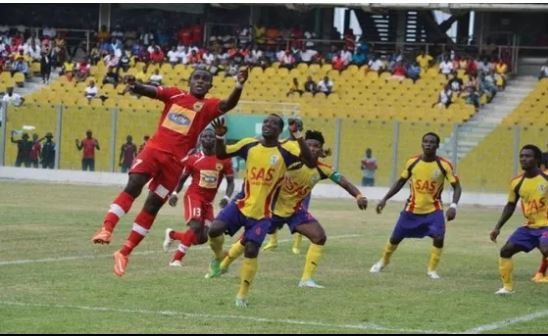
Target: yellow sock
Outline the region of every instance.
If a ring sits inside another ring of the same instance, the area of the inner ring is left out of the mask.
[[[210,247],[215,255],[216,259],[220,261],[224,259],[223,247],[224,239],[224,235],[221,234],[220,236],[212,238],[210,236],[209,241],[209,243]]]
[[[499,258],[499,270],[503,284],[503,287],[507,289],[508,290],[512,290],[513,288],[512,274],[513,268],[513,262],[511,258],[501,258],[503,257]]]
[[[394,252],[397,249],[398,245],[393,245],[388,241],[385,246],[384,249],[382,259],[384,265],[388,265],[390,261],[391,256]]]
[[[428,272],[435,271],[437,268],[441,257],[442,249],[443,248],[438,248],[434,246],[432,246],[430,259],[428,265]]]
[[[322,254],[323,245],[318,245],[311,243],[308,250],[306,258],[305,265],[301,280],[304,281],[308,280],[312,278],[315,272],[320,258]]]
[[[234,261],[243,254],[245,250],[245,246],[240,242],[242,241],[238,241],[233,244],[229,250],[227,255],[223,260],[220,265],[221,270],[227,270],[230,265]]]
[[[295,233],[293,239],[293,244],[292,248],[297,250],[300,249],[300,245],[302,240],[302,235],[299,233]]]
[[[240,288],[238,294],[238,298],[246,298],[248,294],[249,289],[257,271],[257,258],[244,258],[241,268],[240,273]]]

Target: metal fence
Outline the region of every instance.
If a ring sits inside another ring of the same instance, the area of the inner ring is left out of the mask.
[[[453,149],[458,147],[459,143],[469,141],[461,132],[459,125],[446,123],[408,122],[337,118],[302,118],[306,129],[322,130],[326,141],[326,147],[332,148],[332,156],[326,159],[353,182],[359,184],[362,176],[360,167],[367,148],[371,148],[378,165],[375,180],[377,186],[388,186],[397,179],[407,159],[413,155],[421,153],[421,139],[423,134],[430,131],[437,132],[445,144],[439,153],[452,161],[465,190],[505,192],[510,178],[519,172],[518,151],[525,143],[533,143],[543,148],[547,140],[546,126],[523,125],[515,126],[499,125],[466,154],[457,154]],[[56,145],[55,168],[81,170],[82,152],[76,148],[75,139],[82,140],[87,130],[93,130],[93,137],[99,141],[100,147],[95,156],[96,171],[120,172],[119,163],[121,147],[126,141],[126,135],[132,135],[136,145],[140,146],[144,135],[152,135],[158,125],[159,111],[81,106],[42,105],[24,104],[19,107],[10,107],[6,109],[0,130],[0,165],[13,166],[16,160],[18,145],[10,140],[18,141],[24,132],[42,137],[49,131],[53,134]],[[254,127],[247,127],[260,133],[260,127],[256,127],[257,120],[266,113],[251,115],[230,112],[227,117],[237,116],[237,123],[254,123]],[[288,108],[286,115],[295,115],[295,108]]]

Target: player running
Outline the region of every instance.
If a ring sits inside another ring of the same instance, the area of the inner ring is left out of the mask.
[[[212,203],[223,178],[226,177],[227,183],[226,193],[220,202],[220,207],[224,208],[228,203],[234,190],[234,179],[231,159],[219,160],[215,154],[215,132],[207,127],[201,134],[200,141],[202,150],[189,156],[185,163],[185,167],[176,190],[172,193],[169,199],[169,205],[175,206],[178,199],[177,194],[181,191],[186,180],[192,176],[192,181],[184,196],[183,202],[184,208],[184,219],[188,228],[185,232],[175,231],[170,228],[166,229],[163,247],[166,252],[174,239],[180,241],[178,248],[170,262],[170,266],[181,266],[181,262],[188,250],[193,245],[204,244],[208,239],[207,234],[208,228],[214,218],[213,207]]]

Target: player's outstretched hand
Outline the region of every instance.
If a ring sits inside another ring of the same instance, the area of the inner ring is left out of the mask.
[[[376,208],[376,212],[379,214],[381,214],[386,204],[386,201],[385,200],[381,200],[378,204]]]
[[[303,123],[301,119],[293,118],[289,118],[288,121],[288,129],[290,133],[292,139],[298,139],[302,137],[301,130],[302,132],[303,127]]]
[[[213,120],[211,124],[213,127],[216,135],[220,137],[224,136],[227,132],[227,127],[226,127],[224,118],[218,118],[214,120]]]
[[[495,229],[492,230],[490,234],[490,238],[492,242],[496,243],[496,240],[499,234],[500,234],[500,230],[499,230],[495,228]]]
[[[240,69],[237,75],[237,80],[242,86],[247,80],[249,75],[249,71],[247,67]]]
[[[357,206],[358,204],[359,209],[364,210],[366,210],[367,209],[368,201],[366,197],[365,196],[361,196],[359,197],[358,197],[356,201],[357,201]]]
[[[172,194],[169,198],[168,202],[170,206],[175,207],[177,203],[178,199],[178,196],[176,194]]]

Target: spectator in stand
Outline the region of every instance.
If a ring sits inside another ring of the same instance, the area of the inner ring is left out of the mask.
[[[456,69],[462,70],[466,71],[468,69],[468,65],[469,61],[468,57],[464,56],[466,57],[462,57],[457,60],[457,64]]]
[[[352,57],[351,64],[358,65],[356,66],[361,66],[367,63],[367,54],[363,53],[359,47]]]
[[[312,46],[308,47],[304,46],[300,52],[300,58],[302,62],[309,64],[313,63],[319,52],[313,49],[312,50]]]
[[[287,96],[289,96],[295,93],[298,93],[299,95],[299,96],[303,94],[303,90],[301,89],[297,79],[298,78],[294,77],[290,88],[286,95]]]
[[[450,88],[452,92],[453,93],[458,95],[456,96],[460,96],[460,94],[463,89],[463,81],[459,78],[457,76],[456,72],[451,73],[451,77],[447,84]]]
[[[480,75],[489,73],[490,69],[489,62],[487,57],[484,57],[477,65],[477,70]]]
[[[453,71],[453,64],[449,58],[448,56],[444,56],[443,60],[439,65],[439,72],[444,75],[445,75],[446,79],[449,79],[449,77]]]
[[[495,78],[496,85],[499,91],[500,90],[504,90],[506,86],[506,75],[508,68],[505,62],[501,59],[499,59],[495,66],[494,74]]]
[[[469,58],[466,70],[466,74],[470,76],[477,77],[478,73],[478,69],[477,66],[478,64],[475,59]]]
[[[497,90],[494,77],[492,73],[480,73],[479,80],[479,87],[480,91],[482,94],[486,94],[487,98],[487,103],[490,103],[494,98],[496,96]]]
[[[116,71],[114,67],[108,67],[108,68],[102,83],[105,84],[111,84],[116,88],[119,82],[119,68],[116,68]]]
[[[353,53],[353,49],[351,49],[347,47],[347,48],[340,51],[340,55],[344,63],[344,65],[345,67],[349,65],[352,61]]]
[[[476,112],[477,112],[480,107],[480,96],[475,86],[469,85],[471,86],[466,86],[464,92],[463,97],[465,98],[465,102],[468,104],[474,105]]]
[[[89,84],[85,89],[84,95],[88,100],[89,101],[94,98],[97,97],[98,93],[98,89],[95,84],[95,81],[90,79]]]
[[[11,69],[11,76],[13,77],[15,73],[20,72],[21,74],[22,72],[26,79],[27,78],[29,77],[29,66],[27,62],[25,61],[23,56],[18,56],[15,62],[12,64]]]
[[[6,92],[2,98],[2,102],[4,102],[10,105],[16,106],[16,107],[20,106],[24,103],[25,99],[23,97],[16,93],[14,93],[14,89],[13,86],[10,86],[6,88]]]
[[[98,33],[97,34],[97,39],[99,42],[108,41],[110,38],[110,34],[106,26],[107,25],[101,25],[101,27]]]
[[[86,137],[80,141],[77,138],[75,141],[76,146],[79,151],[83,149],[82,164],[82,170],[85,171],[87,170],[94,171],[95,165],[95,149],[100,150],[99,142],[92,136],[92,131],[87,129],[86,133]]]
[[[312,93],[313,95],[317,92],[317,88],[316,84],[313,80],[311,76],[308,76],[307,80],[304,85],[305,91],[308,92]]]
[[[340,53],[339,53],[335,55],[331,62],[331,64],[333,69],[338,71],[341,72],[346,68],[346,65],[344,60]]]
[[[345,45],[345,49],[348,50],[353,51],[355,48],[356,44],[355,39],[356,41],[355,36],[352,28],[348,28],[345,32],[343,38]]]
[[[137,149],[136,145],[132,141],[132,136],[128,135],[126,139],[126,143],[121,146],[121,149],[119,161],[119,165],[122,173],[126,173],[128,171],[137,155]]]
[[[130,58],[130,52],[124,48],[122,48],[121,51],[121,55],[119,59],[118,69],[119,68],[121,68],[125,71],[123,72],[127,72],[130,66],[131,59]]]
[[[18,150],[15,165],[17,167],[21,167],[22,164],[26,167],[30,167],[31,163],[30,154],[32,149],[33,143],[32,141],[29,141],[29,136],[27,133],[23,133],[21,139],[17,140],[14,139],[14,135],[18,132],[13,130],[11,133],[11,143],[17,144]]]
[[[392,79],[397,79],[401,81],[401,80],[405,79],[406,75],[406,69],[402,61],[395,63],[392,70]]]
[[[98,43],[91,49],[90,54],[90,61],[92,65],[97,65],[97,64],[101,59],[101,55],[100,44]]]
[[[90,74],[91,66],[87,59],[85,59],[77,65],[75,71],[75,81],[76,83],[86,81]]]
[[[362,179],[362,186],[375,186],[375,173],[378,168],[377,163],[377,159],[372,156],[372,151],[370,148],[366,148],[365,157],[363,157],[361,161]]]
[[[386,70],[386,65],[384,61],[380,58],[378,54],[375,54],[372,60],[370,60],[368,66],[370,71],[372,71],[378,73],[379,75],[384,71]]]
[[[172,66],[172,68],[174,68],[176,64],[180,63],[179,53],[177,52],[177,48],[174,44],[171,49],[172,50],[168,51],[167,56],[169,62]]]
[[[416,61],[412,61],[414,62],[409,63],[407,68],[406,75],[408,78],[412,79],[414,83],[420,78],[421,69]]]
[[[55,144],[52,139],[53,139],[53,136],[51,132],[48,132],[45,137],[46,141],[43,145],[41,154],[41,158],[42,168],[46,169],[47,168],[52,169],[54,168],[55,158],[55,151],[56,149]]]
[[[541,80],[548,77],[548,61],[546,61],[546,63],[541,67],[538,79]]]
[[[41,141],[45,138],[39,138],[38,134],[34,133],[32,137],[32,145],[30,153],[30,165],[35,168],[39,168],[39,160],[41,156],[41,152],[42,148]]]
[[[421,71],[421,74],[424,74],[430,67],[433,60],[433,58],[431,55],[427,54],[425,50],[421,50],[415,60],[420,67]]]
[[[432,107],[436,106],[440,108],[444,108],[442,107],[448,108],[452,102],[452,93],[451,89],[449,85],[445,85],[442,89],[439,94],[438,101],[432,105]]]
[[[285,50],[283,53],[283,54],[280,59],[280,67],[291,69],[293,68],[296,62],[295,58],[289,50]]]
[[[162,84],[163,77],[160,73],[159,69],[156,69],[149,79],[148,84],[155,86],[161,86]]]
[[[320,81],[317,86],[317,92],[320,92],[326,94],[324,95],[328,95],[332,93],[334,84],[329,78],[328,76],[324,76],[323,80]]]

